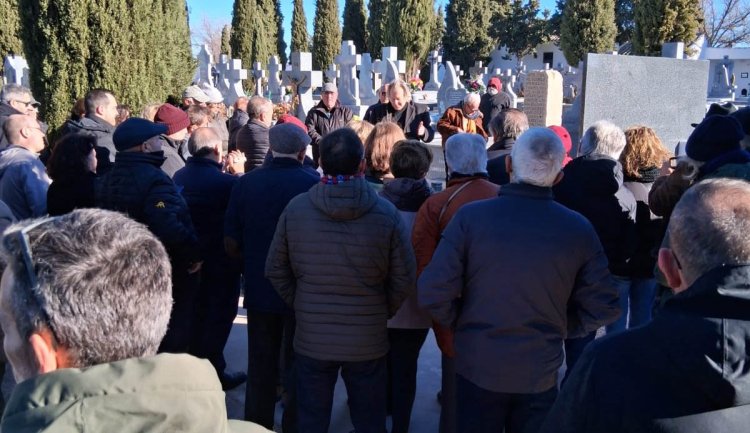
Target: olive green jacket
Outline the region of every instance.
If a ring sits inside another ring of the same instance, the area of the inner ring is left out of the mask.
[[[129,359],[82,369],[62,369],[27,380],[16,386],[9,400],[0,425],[0,431],[12,433],[41,432],[49,433],[64,432],[106,432],[131,433],[179,432],[233,433],[237,432],[266,433],[266,429],[248,422],[227,420],[224,391],[210,362],[187,355],[161,354],[153,357]]]

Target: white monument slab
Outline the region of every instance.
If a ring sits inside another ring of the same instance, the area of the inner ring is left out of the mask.
[[[284,71],[282,75],[282,83],[286,86],[291,86],[297,99],[297,108],[295,114],[300,120],[304,121],[309,110],[314,107],[315,103],[312,94],[313,90],[319,87],[324,83],[321,71],[314,71],[312,67],[312,54],[308,52],[293,52],[291,56],[291,70]]]

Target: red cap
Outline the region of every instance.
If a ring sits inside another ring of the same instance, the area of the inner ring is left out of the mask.
[[[572,148],[572,142],[571,137],[568,131],[564,127],[555,125],[547,127],[551,130],[561,139],[563,145],[566,152],[566,157],[564,158],[563,165],[564,166],[572,159],[568,156]]]
[[[488,87],[494,87],[499,90],[503,89],[502,88],[502,82],[500,78],[496,77],[491,77],[488,83]]]
[[[190,119],[186,112],[170,104],[166,103],[159,107],[154,118],[155,122],[166,125],[168,129],[166,134],[170,135],[187,128],[190,124]]]
[[[306,133],[308,132],[305,124],[296,117],[292,115],[288,114],[280,115],[277,120],[276,124],[290,123],[295,125],[299,127]]]

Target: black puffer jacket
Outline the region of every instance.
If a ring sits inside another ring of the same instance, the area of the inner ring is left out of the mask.
[[[78,121],[72,120],[68,120],[63,127],[62,134],[75,133],[81,133],[90,135],[96,138],[97,173],[101,175],[109,171],[112,167],[115,160],[116,150],[112,138],[115,127],[96,117],[85,117]]]
[[[236,141],[239,130],[249,122],[249,118],[248,113],[242,110],[236,109],[231,117],[228,121],[228,127],[229,137],[228,150],[231,151],[237,149]]]
[[[257,167],[262,166],[270,147],[269,140],[269,127],[254,119],[249,121],[246,125],[240,128],[236,136],[236,143],[237,149],[244,153],[247,160],[245,163],[245,171],[246,173]]]
[[[174,264],[186,266],[200,260],[200,254],[197,236],[192,224],[187,204],[168,175],[161,170],[160,166],[164,163],[165,159],[161,152],[152,153],[120,152],[111,171],[102,177],[95,185],[95,196],[98,207],[122,212],[147,226],[159,239],[164,245]]]
[[[629,276],[629,262],[636,249],[636,232],[635,227],[636,201],[633,195],[623,184],[622,168],[619,162],[603,155],[592,154],[574,159],[563,170],[564,176],[561,182],[554,187],[555,200],[571,209],[580,213],[592,223],[603,246],[609,262],[609,269],[614,275]]]
[[[305,122],[311,140],[311,144],[314,150],[323,136],[332,131],[346,125],[352,118],[353,114],[349,108],[342,106],[338,100],[334,107],[329,111],[321,101],[308,112]]]
[[[397,113],[390,104],[381,104],[370,107],[372,110],[370,117],[373,124],[383,121],[392,121],[398,123],[403,130],[406,137],[410,139],[416,139],[428,143],[433,140],[435,133],[429,113],[429,108],[421,104],[417,104],[412,101],[407,104],[404,109],[406,111],[399,117]],[[425,126],[425,134],[421,137],[417,133],[420,121]]]
[[[294,308],[297,323],[294,346],[296,352],[315,359],[338,361],[365,361],[379,358],[388,353],[387,319],[394,315],[415,286],[416,264],[407,230],[397,209],[390,203],[379,197],[362,177],[329,186],[319,183],[306,192],[292,199],[279,220],[266,262],[266,276],[285,302]]]
[[[10,144],[8,141],[4,131],[4,126],[9,116],[22,113],[3,101],[0,105],[0,151],[6,149]]]

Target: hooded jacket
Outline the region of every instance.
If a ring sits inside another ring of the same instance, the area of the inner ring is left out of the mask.
[[[40,375],[16,385],[6,407],[0,427],[4,432],[25,433],[80,433],[99,432],[144,433],[169,432],[263,433],[269,431],[249,422],[227,420],[225,395],[214,369],[209,362],[187,355],[162,354],[153,357],[128,359],[81,369],[67,368]]]
[[[636,234],[635,221],[637,204],[633,194],[624,186],[622,168],[619,162],[604,155],[592,154],[575,159],[563,168],[564,178],[553,188],[556,201],[580,213],[592,223],[600,239],[609,262],[610,271],[616,276],[629,276],[629,261],[636,250]]]
[[[669,299],[660,312],[649,324],[595,341],[584,353],[566,382],[541,431],[547,433],[653,432],[686,433],[693,432],[734,433],[747,431],[747,421],[750,417],[750,356],[746,350],[750,345],[750,298],[747,293],[750,282],[750,266],[719,267],[703,275],[686,290]]]
[[[51,180],[47,175],[45,166],[40,160],[38,155],[20,146],[12,145],[0,154],[0,199],[7,204],[18,220],[42,216],[47,213],[47,193]]]
[[[284,301],[294,308],[297,322],[293,348],[297,353],[319,360],[346,362],[369,361],[385,356],[388,351],[387,319],[393,316],[415,287],[415,259],[406,228],[396,208],[377,194],[362,177],[331,185],[318,183],[307,192],[292,199],[279,220],[266,263],[266,276]]]
[[[101,175],[110,170],[115,160],[115,156],[117,152],[112,138],[115,127],[97,117],[84,117],[78,121],[72,120],[68,120],[63,127],[62,135],[73,133],[81,133],[90,135],[96,138],[97,173]]]

